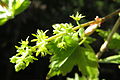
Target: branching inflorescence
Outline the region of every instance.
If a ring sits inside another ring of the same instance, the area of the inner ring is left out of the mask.
[[[120,64],[120,55],[111,56],[104,59],[97,60],[99,59],[96,58],[100,58],[100,57],[103,53],[107,47],[111,49],[115,49],[118,51],[120,51],[120,46],[116,44],[120,44],[120,35],[117,33],[115,33],[118,28],[120,24],[120,18],[117,21],[111,32],[100,30],[96,30],[101,24],[102,23],[113,16],[118,14],[118,12],[120,17],[120,8],[114,12],[102,18],[96,17],[95,20],[82,24],[79,23],[81,19],[85,17],[78,13],[78,11],[76,15],[69,16],[76,21],[77,26],[75,28],[74,25],[71,23],[67,23],[55,24],[52,26],[54,30],[53,31],[53,36],[50,37],[45,34],[49,31],[47,29],[44,33],[44,31],[38,29],[36,34],[31,34],[36,38],[32,40],[29,40],[29,36],[25,41],[18,42],[22,45],[20,46],[15,46],[17,50],[17,54],[10,58],[10,62],[15,64],[15,68],[16,72],[23,70],[31,63],[32,63],[36,60],[38,60],[36,57],[40,55],[41,56],[43,57],[47,55],[51,55],[49,69],[50,67],[50,70],[45,78],[48,79],[56,75],[61,75],[59,74],[65,75],[71,71],[74,66],[77,66],[79,70],[82,74],[83,75],[79,77],[76,73],[75,76],[78,76],[74,79],[82,78],[78,80],[98,80],[99,73],[98,68],[98,64],[99,60],[100,62]],[[11,19],[15,18],[13,17],[19,14],[26,9],[30,5],[30,1],[28,0],[1,0],[0,3],[0,25],[2,25],[7,21],[10,19]],[[95,53],[91,46],[89,44],[93,42],[95,39],[89,36],[95,31],[97,31],[100,36],[104,38],[105,38],[105,43],[101,47],[99,52],[98,52],[96,56]],[[30,45],[30,43],[35,43],[35,45]],[[83,28],[85,27],[88,26],[88,28],[87,29]],[[107,38],[106,34],[110,34],[109,35]]]
[[[22,69],[24,69],[31,63],[35,60],[39,60],[33,55],[36,54],[36,56],[40,55],[42,56],[51,55],[50,62],[51,62],[50,67],[49,65],[50,70],[46,78],[47,79],[48,79],[56,75],[63,74],[61,75],[66,75],[67,73],[71,71],[76,64],[83,75],[87,80],[98,80],[99,71],[98,70],[98,61],[95,55],[94,51],[89,44],[94,40],[93,38],[89,37],[100,25],[101,23],[105,21],[105,19],[109,19],[107,18],[114,15],[113,14],[109,16],[101,18],[96,17],[94,21],[91,21],[84,24],[80,24],[79,21],[86,16],[81,16],[83,15],[78,13],[74,16],[75,15],[69,16],[72,18],[76,21],[77,25],[75,28],[71,23],[67,23],[55,24],[52,26],[54,28],[53,32],[53,36],[49,37],[46,35],[47,29],[44,33],[42,30],[37,30],[37,33],[32,35],[37,38],[30,41],[29,42],[29,37],[25,40],[27,41],[22,41],[20,42],[21,46],[20,47],[16,46],[17,50],[17,54],[14,56],[10,58],[10,62],[13,63],[15,63],[15,70],[18,71]],[[31,46],[28,44],[32,42],[35,42],[35,46]],[[84,29],[85,25],[86,26],[90,26],[85,30]],[[83,44],[82,46],[80,45]],[[115,12],[114,14],[116,14]],[[117,12],[118,14],[118,11]]]

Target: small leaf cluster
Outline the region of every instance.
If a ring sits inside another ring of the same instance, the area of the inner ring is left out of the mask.
[[[10,19],[13,19],[15,15],[17,15],[22,12],[27,8],[28,8],[29,4],[30,6],[30,1],[28,0],[1,0],[0,3],[0,25],[4,25],[3,24]]]
[[[15,63],[15,67],[16,71],[18,71],[25,68],[26,67],[35,60],[37,60],[37,58],[32,54],[36,54],[36,56],[40,55],[42,56],[51,55],[50,60],[50,64],[49,66],[50,70],[47,75],[46,79],[48,79],[54,76],[62,74],[63,75],[65,75],[71,71],[74,66],[78,66],[79,70],[83,75],[83,77],[84,77],[89,80],[98,80],[98,75],[99,75],[97,59],[95,55],[94,51],[90,45],[88,44],[91,43],[93,39],[92,38],[88,38],[88,36],[85,36],[84,29],[85,28],[80,27],[79,30],[75,31],[73,30],[74,26],[70,23],[63,23],[59,24],[54,24],[52,27],[54,28],[53,32],[53,36],[49,37],[46,34],[47,31],[43,32],[42,30],[37,30],[37,33],[35,34],[31,34],[36,38],[30,41],[31,42],[35,42],[35,44],[34,46],[30,46],[29,43],[28,38],[20,43],[21,45],[19,48],[17,45],[17,54],[11,58],[10,59],[12,63]],[[81,14],[77,13],[76,16],[71,17],[74,19],[75,19],[79,27],[81,25],[77,22],[83,17]],[[82,46],[80,45],[83,44]]]

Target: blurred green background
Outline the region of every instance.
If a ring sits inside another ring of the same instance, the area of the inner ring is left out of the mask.
[[[25,40],[27,36],[30,36],[30,39],[35,38],[31,36],[32,33],[36,33],[37,29],[41,29],[45,31],[47,29],[49,29],[48,35],[51,36],[52,34],[52,29],[51,25],[58,23],[70,23],[70,22],[76,25],[74,21],[69,16],[78,12],[86,16],[82,21],[81,19],[81,23],[84,23],[88,21],[92,20],[97,16],[101,17],[105,16],[110,13],[120,8],[120,0],[31,0],[31,4],[28,9],[24,11],[24,12],[16,16],[14,19],[7,21],[7,23],[2,26],[0,26],[0,80],[45,80],[46,75],[49,70],[48,66],[49,64],[49,56],[43,58],[39,57],[38,56],[39,60],[37,61],[36,61],[24,70],[16,73],[14,70],[14,65],[9,62],[9,58],[14,55],[16,54],[16,50],[14,46],[16,45],[20,45],[17,43],[21,41],[22,40],[20,39]],[[112,64],[100,64],[100,77],[99,75],[100,80],[104,79],[109,80],[119,80],[120,71],[117,66],[118,65]],[[105,29],[106,30],[112,28],[117,18],[117,16],[116,16],[102,24],[101,29]],[[74,73],[79,71],[78,70],[76,66],[72,71],[72,72],[65,76],[56,76],[50,79],[53,80],[65,80],[67,75],[67,77],[74,77]],[[94,34],[92,36],[98,39],[92,46],[96,52],[98,51],[103,41],[98,35]],[[111,51],[107,51],[105,55],[102,57],[108,56],[113,54],[115,53]],[[120,30],[117,31],[120,32]]]

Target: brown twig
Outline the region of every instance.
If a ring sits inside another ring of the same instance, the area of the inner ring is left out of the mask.
[[[99,58],[100,58],[105,51],[109,43],[112,38],[113,35],[117,30],[120,25],[120,16],[113,27],[112,31],[111,32],[108,36],[107,39],[102,45],[99,52],[95,55]]]
[[[114,15],[118,15],[119,12],[120,14],[120,9],[119,9],[114,12],[104,17],[103,16],[104,20],[106,20],[113,17]]]

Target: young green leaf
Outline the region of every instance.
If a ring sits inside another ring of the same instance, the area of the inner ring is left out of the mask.
[[[0,3],[0,25],[2,25],[7,21],[10,19],[13,19],[15,15],[17,15],[22,12],[26,9],[27,9],[30,4],[30,1],[28,0],[1,0]]]
[[[98,66],[97,59],[94,52],[91,47],[87,45],[86,48],[80,47],[79,48],[77,52],[76,51],[77,55],[76,57],[77,61],[76,59],[77,62],[76,62],[78,66],[80,71],[81,71],[84,76],[87,76],[85,77],[89,80],[98,80],[99,71],[98,70]]]
[[[15,0],[13,4],[13,6],[15,10],[15,15],[18,15],[19,14],[29,7],[30,3],[30,0]]]
[[[52,46],[48,45],[48,49],[50,49],[51,53],[55,54],[51,57],[50,62],[51,62],[50,66],[50,70],[47,76],[48,79],[56,75],[63,74],[61,75],[65,75],[70,72],[75,65],[79,65],[78,66],[83,75],[87,76],[87,78],[95,80],[97,80],[99,74],[97,60],[95,56],[94,52],[90,46],[89,45],[85,45],[86,48],[80,47],[79,47],[78,43],[79,45],[79,39],[74,39],[79,37],[77,36],[74,36],[74,38],[71,37],[67,35],[68,36],[64,36],[65,38],[65,40],[66,44],[70,44],[64,49],[59,48],[55,45],[58,44],[53,42],[50,44],[54,46]],[[78,33],[76,34],[78,35]]]
[[[78,42],[76,38],[75,40],[75,35],[72,39],[72,37],[67,35],[68,36],[63,36],[64,40],[66,44],[66,48],[64,49],[57,47],[56,43],[57,44],[59,44],[55,41],[51,42],[48,46],[48,48],[51,52],[51,53],[55,54],[51,57],[50,61],[51,63],[49,67],[50,67],[50,70],[47,76],[47,78],[50,78],[56,75],[63,74],[64,75],[71,71],[74,65],[75,65],[75,61],[73,60],[75,60],[74,51],[75,51],[77,46],[78,46]],[[76,36],[77,38],[79,37],[77,36]]]

